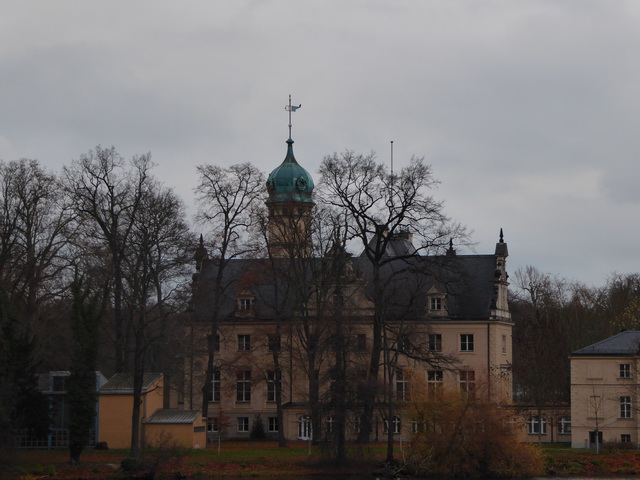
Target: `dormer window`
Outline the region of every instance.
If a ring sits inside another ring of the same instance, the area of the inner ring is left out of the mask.
[[[237,295],[236,300],[236,311],[241,314],[249,314],[253,310],[255,299],[254,295],[250,292],[244,291]]]
[[[445,299],[446,297],[444,293],[435,286],[430,288],[427,294],[427,310],[429,315],[446,315],[446,310]]]
[[[442,298],[438,297],[430,297],[430,304],[429,309],[432,311],[440,311],[442,308]]]
[[[240,298],[238,301],[238,310],[243,311],[251,310],[253,306],[253,298]]]

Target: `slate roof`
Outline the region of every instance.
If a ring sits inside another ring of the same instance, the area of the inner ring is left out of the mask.
[[[110,378],[107,383],[100,388],[100,394],[133,394],[133,374],[125,373],[117,373]],[[155,385],[162,377],[162,373],[146,373],[143,377],[142,393],[146,393],[148,389]]]
[[[451,255],[429,256],[411,255],[412,245],[400,237],[397,242],[390,242],[390,258],[381,271],[385,284],[385,291],[390,300],[385,308],[389,315],[400,315],[404,317],[425,318],[429,290],[434,286],[445,295],[449,319],[485,319],[489,317],[495,301],[496,255]],[[226,264],[223,285],[228,294],[222,303],[220,318],[234,318],[236,296],[246,291],[253,296],[254,306],[251,319],[274,319],[277,310],[286,317],[294,312],[294,294],[289,294],[282,278],[274,279],[270,272],[269,260],[251,259],[232,259]],[[217,259],[208,259],[203,260],[201,270],[194,278],[201,291],[192,298],[191,308],[196,314],[194,320],[206,321],[211,306],[206,306],[213,296],[206,283],[216,278],[218,267]],[[279,270],[283,272],[298,271],[310,278],[322,269],[323,259],[283,259],[274,260],[280,264]],[[364,254],[357,257],[347,257],[354,271],[370,286],[373,273],[370,261]],[[373,294],[370,287],[367,294],[370,299]],[[506,254],[506,243],[504,247],[502,253]],[[276,299],[280,299],[276,310]]]
[[[159,409],[158,409],[144,422],[148,424],[191,424],[202,416],[199,410],[160,409]]]
[[[640,355],[640,331],[627,330],[601,341],[573,352],[571,356],[621,356]]]

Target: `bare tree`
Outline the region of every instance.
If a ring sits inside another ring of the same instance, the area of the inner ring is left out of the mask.
[[[64,286],[63,273],[67,265],[66,253],[71,229],[71,213],[65,204],[58,177],[45,171],[36,160],[23,159],[7,163],[0,162],[0,281],[14,311],[21,319],[21,325],[33,332],[44,312],[43,305],[59,295]]]
[[[372,347],[367,376],[372,387],[378,384],[383,348],[383,335],[386,318],[385,306],[382,301],[384,289],[384,278],[381,270],[387,264],[422,253],[442,252],[450,240],[466,241],[466,232],[461,226],[450,222],[443,212],[443,204],[432,197],[430,192],[437,185],[430,168],[422,158],[412,158],[410,164],[398,173],[391,172],[383,165],[376,163],[374,155],[358,155],[348,151],[340,155],[335,154],[324,158],[320,170],[321,175],[320,194],[323,202],[343,212],[348,220],[348,240],[356,240],[364,249],[364,254],[370,263],[371,269],[370,297],[374,305]],[[360,422],[359,442],[367,442],[370,438],[376,394],[366,398]],[[414,236],[418,243],[418,249],[390,252],[391,242],[401,233]]]
[[[79,238],[83,243],[79,248],[91,250],[105,250],[108,256],[104,260],[109,266],[113,284],[112,290],[115,343],[115,372],[124,372],[127,367],[126,313],[123,308],[125,264],[130,237],[142,205],[142,199],[148,184],[151,165],[150,154],[136,156],[127,161],[113,148],[103,148],[99,146],[82,156],[65,169],[66,181],[66,190],[83,231]]]
[[[188,250],[192,240],[189,229],[184,220],[185,213],[183,204],[173,191],[162,186],[158,183],[150,180],[141,199],[141,208],[137,213],[137,218],[133,219],[129,246],[123,263],[125,288],[124,295],[126,309],[134,336],[133,355],[133,407],[131,449],[130,453],[132,457],[137,456],[140,443],[139,419],[145,368],[145,358],[150,347],[155,345],[165,337],[167,319],[179,309],[173,301],[181,279],[185,277],[188,257]]]
[[[215,364],[215,338],[218,328],[221,305],[229,287],[226,282],[225,271],[230,260],[250,255],[258,250],[255,239],[251,237],[256,223],[256,212],[263,208],[265,189],[264,175],[251,164],[245,163],[226,168],[210,165],[204,165],[196,168],[201,179],[196,191],[199,208],[198,217],[212,234],[213,241],[210,250],[215,269],[215,276],[208,282],[200,282],[196,287],[199,291],[194,294],[201,300],[212,299],[206,302],[208,312],[198,311],[195,315],[207,315],[210,326],[207,349],[207,365],[202,387],[202,406],[203,416],[207,417],[209,404],[212,393]],[[205,258],[199,258],[201,263]]]

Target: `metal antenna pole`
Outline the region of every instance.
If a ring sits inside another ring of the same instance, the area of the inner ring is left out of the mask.
[[[393,148],[394,140],[390,141],[390,150],[391,168],[391,174],[393,177]]]
[[[292,125],[291,114],[292,110],[291,105],[291,95],[289,95],[288,111],[289,123],[288,121],[289,134],[289,138],[292,138]]]

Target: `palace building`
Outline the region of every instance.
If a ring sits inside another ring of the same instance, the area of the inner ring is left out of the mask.
[[[414,394],[433,395],[448,388],[497,403],[511,405],[512,324],[507,301],[508,277],[505,264],[509,251],[501,233],[493,253],[484,255],[461,255],[451,246],[444,255],[425,256],[416,252],[409,232],[377,232],[386,240],[385,262],[377,274],[366,254],[352,255],[336,244],[321,257],[312,255],[311,218],[314,207],[314,179],[297,161],[293,152],[293,141],[289,138],[284,162],[270,173],[265,187],[267,192],[269,258],[234,258],[223,263],[209,255],[202,238],[195,254],[196,270],[193,279],[193,299],[187,331],[189,349],[185,357],[181,408],[198,410],[203,404],[203,387],[209,347],[213,350],[214,366],[207,395],[208,433],[229,438],[247,438],[260,422],[269,437],[282,432],[287,439],[321,438],[332,433],[338,420],[346,422],[347,437],[356,437],[360,424],[360,410],[367,397],[375,396],[376,409],[372,424],[371,439],[382,439],[390,427],[398,436],[407,435],[418,426],[406,407]],[[371,378],[371,353],[374,343],[374,315],[383,315],[382,332],[377,339],[381,354],[377,378]],[[212,331],[213,307],[217,310]],[[385,408],[393,402],[394,410]]]

